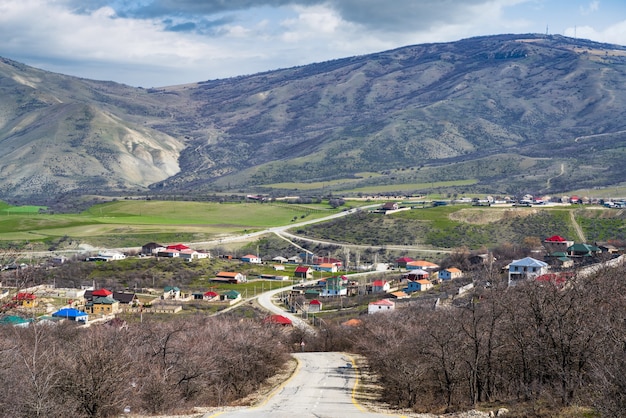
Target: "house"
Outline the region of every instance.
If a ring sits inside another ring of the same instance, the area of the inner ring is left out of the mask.
[[[54,313],[52,315],[53,318],[60,318],[74,321],[79,322],[88,323],[88,314],[84,312],[78,310],[74,308],[65,307]]]
[[[419,260],[415,261],[411,261],[406,264],[406,269],[409,270],[416,270],[420,269],[426,271],[433,271],[439,269],[439,267],[437,264],[423,260]]]
[[[620,251],[620,249],[614,245],[606,242],[597,242],[593,244],[599,248],[602,253],[613,254],[618,254]]]
[[[434,287],[433,286],[432,281],[424,279],[419,279],[421,280],[417,280],[416,282],[418,286],[418,291],[426,291]]]
[[[178,287],[172,286],[168,286],[164,288],[163,299],[179,299],[181,296],[181,291]]]
[[[336,265],[339,270],[343,265],[343,264],[342,260],[330,257],[322,257],[314,256],[313,259],[313,263],[311,263],[315,265],[328,264],[332,264]]]
[[[289,264],[299,264],[303,262],[303,259],[299,256],[292,256],[287,259]]]
[[[99,314],[103,315],[110,314],[114,314],[119,312],[119,302],[110,296],[106,297],[94,297],[91,301],[86,304],[85,308],[88,313],[96,315]]]
[[[406,268],[407,263],[410,262],[415,261],[415,260],[409,257],[401,257],[397,259],[396,258],[395,262],[398,268]]]
[[[336,264],[332,263],[321,263],[316,266],[317,271],[329,272],[334,273],[338,271],[338,268]]]
[[[315,312],[320,312],[322,309],[322,303],[321,301],[317,299],[314,299],[309,302],[308,312],[312,313]]]
[[[414,269],[416,270],[411,270],[402,274],[401,278],[408,281],[413,280],[428,279],[430,274],[426,271],[421,269]]]
[[[383,299],[381,300],[368,303],[368,314],[373,314],[381,312],[390,312],[395,310],[395,302],[387,299]]]
[[[394,299],[404,299],[411,298],[409,297],[411,296],[403,291],[397,291],[389,294],[389,298]]]
[[[127,292],[113,292],[111,297],[119,302],[121,308],[133,307],[139,306],[139,301],[135,293]]]
[[[601,253],[601,249],[591,244],[578,243],[580,244],[575,244],[567,248],[567,252],[569,257],[573,258],[592,257]]]
[[[346,285],[345,280],[340,277],[330,277],[320,282],[321,288],[319,296],[323,297],[338,296],[343,296],[347,295],[347,289]]]
[[[104,252],[99,252],[97,256],[93,257],[89,257],[88,261],[111,261],[122,260],[126,258],[126,256],[122,253],[115,251],[102,251]]]
[[[0,325],[10,325],[16,327],[25,328],[29,326],[32,321],[33,323],[33,319],[25,319],[19,316],[14,315],[11,315],[3,317],[0,320]]]
[[[261,258],[255,255],[250,254],[244,255],[246,256],[241,257],[241,261],[244,262],[256,264],[260,264],[262,262]]]
[[[272,266],[275,271],[283,271],[285,270],[285,266],[281,264],[276,264]]]
[[[171,249],[160,249],[162,250],[158,250],[157,255],[158,257],[175,258],[179,257],[180,255],[180,251]]]
[[[35,294],[27,292],[22,292],[15,294],[12,299],[19,307],[28,308],[35,308],[38,304],[37,298]]]
[[[224,282],[237,284],[246,282],[247,280],[246,276],[241,273],[237,272],[230,272],[222,271],[217,273],[216,277],[209,280],[216,282]]]
[[[441,280],[451,280],[456,279],[462,277],[463,274],[461,270],[457,268],[452,267],[447,269],[441,270],[438,273],[438,278]]]
[[[203,300],[210,301],[220,300],[219,299],[220,295],[216,292],[212,291],[208,291],[203,294]]]
[[[510,286],[521,280],[533,278],[547,273],[549,268],[547,263],[530,257],[527,257],[522,259],[511,262],[508,267],[508,282]]]
[[[154,242],[150,242],[143,245],[141,249],[141,254],[146,255],[152,255],[156,254],[158,249],[165,249],[163,245]]]
[[[566,252],[568,247],[572,246],[575,243],[572,241],[570,241],[558,235],[554,235],[549,237],[544,240],[544,246],[549,253],[558,252]]]
[[[192,262],[190,261],[196,260],[200,258],[200,253],[194,250],[190,249],[179,250],[179,258],[184,259],[187,261]],[[202,258],[206,258],[206,254],[204,254]]]
[[[390,290],[390,283],[384,280],[377,280],[372,283],[372,293],[376,293],[387,292]]]
[[[381,206],[381,210],[386,212],[387,211],[399,210],[399,204],[396,202],[386,202]]]
[[[288,261],[288,259],[284,257],[280,256],[279,256],[272,258],[272,261],[279,263],[287,263]]]
[[[237,301],[241,299],[241,295],[240,292],[234,290],[230,290],[220,295],[220,300],[226,300],[232,302],[230,303]]]
[[[294,277],[308,280],[313,278],[313,274],[314,270],[310,267],[306,266],[299,266],[295,269],[294,273]]]

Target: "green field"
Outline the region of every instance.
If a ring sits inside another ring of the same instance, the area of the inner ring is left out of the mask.
[[[466,180],[458,180],[444,181],[425,183],[406,183],[386,185],[372,186],[343,190],[341,191],[348,193],[367,193],[372,194],[390,192],[411,192],[420,190],[425,191],[439,188],[463,186],[473,185],[478,183],[478,180],[474,179],[470,179]]]
[[[30,210],[16,208],[5,204],[0,207],[0,242],[13,242],[48,243],[61,239],[86,243],[97,246],[138,246],[148,240],[156,240],[164,242],[199,240],[208,240],[224,234],[245,233],[276,226],[287,225],[292,222],[319,218],[336,212],[327,205],[298,205],[262,203],[222,203],[155,201],[119,201],[96,205],[81,214],[42,214],[32,206]]]

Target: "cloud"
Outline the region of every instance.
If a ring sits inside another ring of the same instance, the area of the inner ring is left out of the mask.
[[[598,0],[593,0],[586,6],[588,7],[582,6],[580,6],[580,9],[581,15],[585,16],[598,11],[600,6],[600,1]]]

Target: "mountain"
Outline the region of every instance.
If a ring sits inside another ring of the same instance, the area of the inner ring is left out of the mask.
[[[604,187],[621,183],[626,176],[626,47],[563,37],[527,34],[487,36],[446,43],[409,46],[389,51],[239,77],[152,89],[134,88],[118,84],[81,79],[42,71],[3,58],[0,62],[0,199],[53,197],[63,193],[103,193],[120,192],[183,193],[245,190],[267,192],[278,183],[326,183],[325,192],[381,185],[422,184],[450,181],[460,184],[455,190],[515,194],[520,192],[551,193],[578,188]]]

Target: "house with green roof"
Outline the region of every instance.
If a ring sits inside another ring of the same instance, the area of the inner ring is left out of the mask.
[[[95,315],[105,315],[118,313],[120,309],[119,306],[119,301],[115,300],[110,296],[104,297],[95,297],[89,302],[85,305],[85,312]]]

